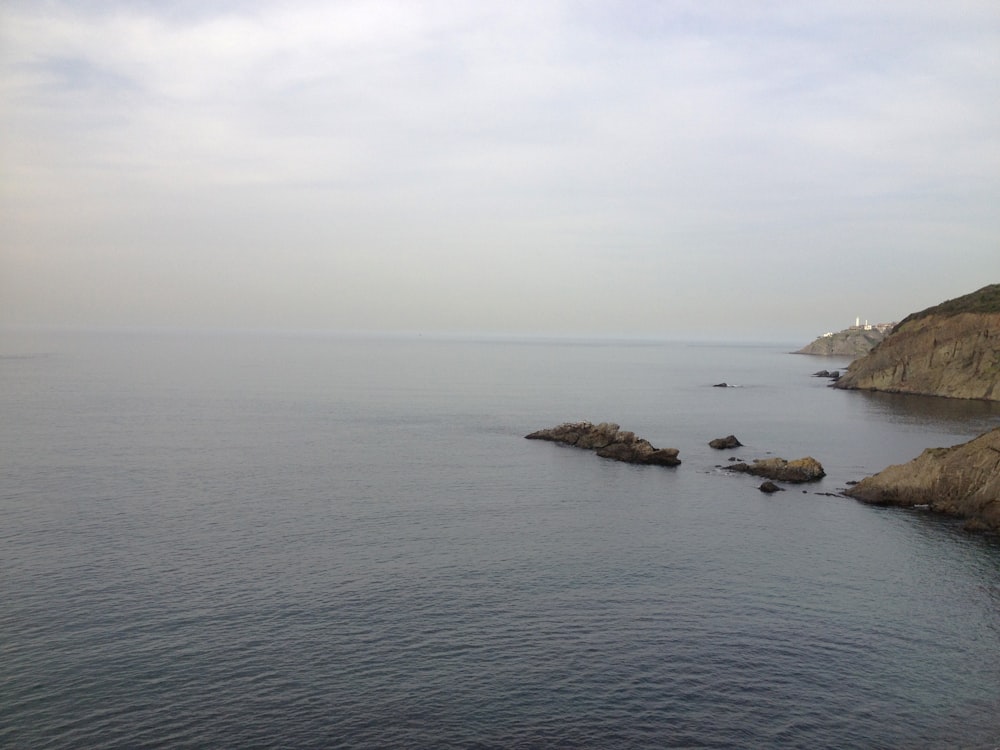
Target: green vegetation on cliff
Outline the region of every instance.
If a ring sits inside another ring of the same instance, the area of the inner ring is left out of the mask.
[[[900,322],[897,329],[908,323],[933,315],[945,317],[966,313],[980,314],[993,313],[1000,313],[1000,284],[991,284],[969,294],[958,297],[909,315]]]
[[[847,371],[835,384],[836,388],[859,389],[1000,401],[1000,284],[993,284],[977,291],[909,315],[870,353],[852,362]]]

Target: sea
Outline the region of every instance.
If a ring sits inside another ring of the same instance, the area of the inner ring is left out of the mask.
[[[847,361],[789,354],[802,343],[693,342],[570,338],[243,332],[2,330],[0,342],[0,748],[1000,748],[1000,541],[928,511],[870,507],[838,494],[850,483],[934,447],[958,444],[1000,424],[1000,404],[835,390],[813,372],[846,367]],[[612,421],[659,446],[680,449],[680,467],[620,464],[580,449],[523,439],[531,431],[577,420]],[[766,496],[758,479],[724,470],[732,459],[816,457],[828,472],[823,480]],[[720,452],[707,443],[731,433],[745,446]]]

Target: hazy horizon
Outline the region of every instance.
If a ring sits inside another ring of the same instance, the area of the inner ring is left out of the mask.
[[[12,342],[27,340],[43,344],[53,337],[87,335],[202,338],[239,337],[331,340],[384,341],[404,341],[545,344],[643,345],[671,344],[700,346],[794,346],[798,349],[810,342],[786,335],[768,336],[766,331],[741,336],[729,335],[723,332],[698,335],[679,332],[660,334],[623,332],[541,331],[374,329],[357,329],[269,327],[168,326],[61,324],[0,324],[0,334],[12,335]],[[20,350],[10,350],[4,356],[19,356]]]
[[[513,3],[375,2],[11,2],[0,13],[0,326],[320,331],[803,341],[862,320],[886,323],[1000,279],[1000,6],[976,0],[945,5],[845,2],[742,4],[719,2]]]

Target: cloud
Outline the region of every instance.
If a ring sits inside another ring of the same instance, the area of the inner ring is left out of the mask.
[[[1000,13],[986,1],[914,8],[911,3],[517,3],[371,2],[330,3],[9,3],[0,13],[0,107],[4,265],[9,284],[0,319],[57,321],[79,317],[72,274],[99,268],[107,304],[90,303],[87,314],[106,321],[127,313],[138,319],[268,324],[393,327],[533,326],[529,316],[510,316],[511,299],[546,299],[538,326],[628,328],[636,319],[620,311],[595,324],[574,313],[602,292],[641,302],[665,325],[722,292],[740,309],[753,308],[755,287],[779,283],[795,305],[812,295],[834,305],[850,284],[858,297],[873,298],[890,284],[930,287],[946,265],[941,248],[959,248],[970,267],[942,297],[960,294],[997,275],[1000,104],[996,101]],[[171,282],[143,298],[122,292],[159,274]],[[44,297],[33,292],[47,279],[65,293]],[[889,303],[905,315],[906,295],[898,291]],[[851,268],[860,262],[877,272],[868,281]],[[705,325],[728,327],[728,320],[705,313]],[[737,267],[745,288],[723,279]]]

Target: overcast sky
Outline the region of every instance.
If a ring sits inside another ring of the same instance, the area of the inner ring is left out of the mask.
[[[862,319],[890,320],[1000,280],[1000,5],[994,0],[932,2],[877,0],[753,1],[314,2],[3,0],[0,17],[0,324],[176,326],[309,329],[808,338]]]

